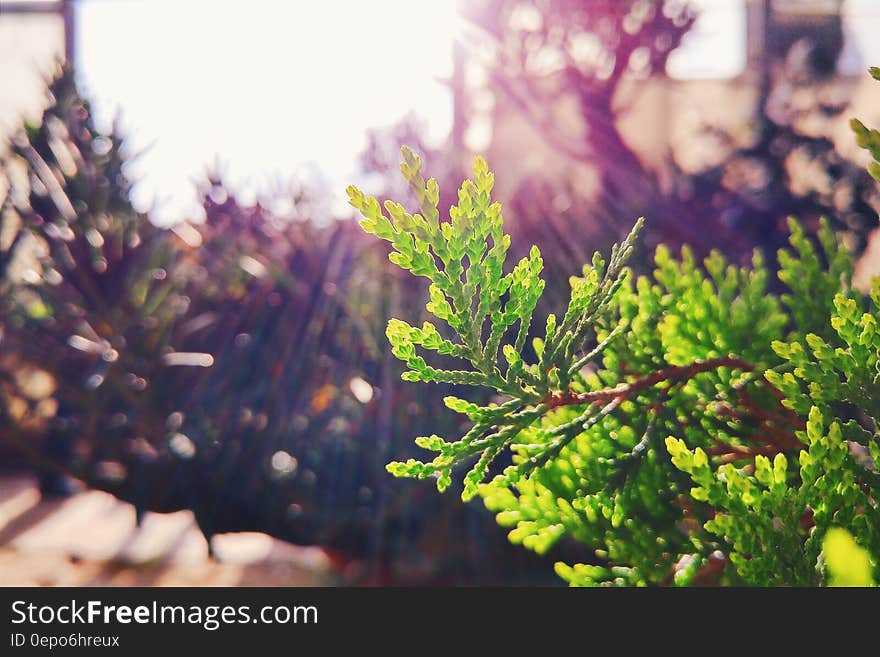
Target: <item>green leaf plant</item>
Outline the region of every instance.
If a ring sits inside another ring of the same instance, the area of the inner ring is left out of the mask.
[[[464,466],[462,500],[481,497],[514,542],[542,554],[564,538],[583,543],[586,564],[556,564],[557,573],[571,585],[682,585],[695,584],[818,585],[828,583],[822,542],[830,528],[841,527],[869,554],[880,554],[877,423],[880,419],[880,284],[867,304],[851,286],[853,262],[824,221],[814,241],[791,219],[790,247],[778,253],[784,294],[768,292],[769,273],[758,251],[749,267],[733,266],[717,252],[699,263],[686,247],[677,255],[658,247],[652,275],[636,277],[626,266],[643,225],[641,218],[606,260],[597,253],[579,275],[570,279],[570,299],[564,311],[538,322],[532,317],[544,287],[541,255],[536,247],[511,268],[505,261],[511,238],[504,233],[501,205],[491,199],[494,178],[483,158],[475,159],[472,178],[463,182],[447,222],[439,216],[437,181],[423,178],[421,160],[404,146],[401,170],[419,203],[415,215],[396,202],[380,203],[350,186],[350,203],[363,214],[362,229],[390,243],[392,263],[430,281],[427,309],[438,321],[417,327],[393,318],[386,329],[394,355],[406,364],[403,380],[487,388],[494,394],[492,403],[479,405],[464,398],[446,397],[446,407],[465,416],[471,427],[455,440],[434,435],[415,438],[434,458],[389,463],[393,476],[433,479],[443,492]]]
[[[850,120],[850,125],[856,137],[856,142],[860,148],[867,150],[870,154],[872,159],[868,166],[868,171],[874,179],[880,182],[880,131],[866,127],[857,117]],[[871,67],[868,72],[875,80],[880,81],[880,67]]]

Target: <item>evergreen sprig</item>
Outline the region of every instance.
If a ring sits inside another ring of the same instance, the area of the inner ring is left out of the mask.
[[[571,299],[561,320],[548,316],[543,337],[533,339],[533,357],[524,349],[534,309],[543,288],[537,249],[505,275],[505,255],[510,242],[503,232],[500,205],[491,202],[492,177],[484,161],[477,158],[473,180],[464,182],[448,223],[439,220],[437,182],[423,180],[419,158],[404,148],[402,170],[420,202],[421,214],[411,215],[396,203],[386,203],[387,218],[377,201],[350,187],[351,203],[365,215],[364,229],[392,243],[394,263],[431,280],[429,311],[447,323],[453,337],[428,322],[418,329],[396,319],[389,322],[388,335],[395,355],[409,365],[403,379],[489,387],[502,398],[487,407],[449,396],[445,404],[470,419],[473,428],[453,443],[435,435],[416,439],[418,445],[439,454],[432,460],[389,464],[393,475],[435,479],[441,491],[451,484],[453,467],[464,461],[477,460],[464,479],[464,500],[479,494],[513,541],[542,554],[567,535],[585,544],[596,555],[593,563],[557,566],[557,574],[573,585],[722,584],[801,585],[838,581],[824,567],[825,537],[839,529],[870,553],[880,553],[878,540],[877,441],[880,283],[873,293],[874,306],[866,310],[851,284],[854,263],[825,221],[813,239],[792,219],[789,249],[779,251],[779,279],[788,288],[782,295],[768,293],[769,274],[759,251],[748,268],[732,266],[717,252],[699,263],[686,247],[677,258],[660,246],[652,275],[634,278],[625,267],[642,221],[612,253],[607,265],[599,255],[571,283]],[[428,365],[417,349],[467,361],[471,369],[440,370]],[[513,463],[488,482],[484,482],[490,465],[507,448]],[[839,419],[839,403],[851,404],[860,416],[845,422]]]
[[[420,158],[404,146],[401,171],[419,201],[420,214],[409,214],[399,203],[385,202],[385,213],[377,200],[350,186],[350,203],[364,215],[363,230],[392,243],[391,262],[431,281],[427,310],[454,331],[455,339],[445,339],[435,325],[426,321],[420,329],[393,318],[386,329],[394,355],[408,365],[403,380],[486,386],[508,399],[502,403],[479,406],[451,396],[444,400],[449,408],[467,416],[474,426],[454,443],[435,435],[416,439],[418,446],[439,453],[431,462],[412,461],[389,463],[388,470],[395,475],[421,478],[436,477],[441,492],[451,484],[453,467],[474,456],[478,460],[465,477],[464,500],[474,496],[495,457],[518,440],[523,431],[560,404],[582,367],[597,356],[624,327],[619,324],[591,351],[583,354],[582,347],[609,309],[610,303],[625,278],[625,265],[642,224],[641,219],[622,243],[615,246],[607,264],[597,253],[581,277],[571,279],[571,300],[560,322],[553,314],[546,319],[544,338],[534,340],[536,362],[527,362],[522,355],[532,322],[533,313],[545,286],[540,274],[544,263],[536,246],[508,272],[504,271],[511,237],[503,232],[501,205],[490,198],[495,178],[482,158],[475,159],[472,179],[464,181],[458,193],[458,204],[450,209],[450,221],[441,223],[438,208],[439,190],[436,180],[422,178]],[[555,427],[548,445],[534,455],[533,467],[547,461],[586,424],[596,423],[616,403],[611,400],[600,411],[590,402],[578,418],[564,426]],[[428,364],[417,348],[467,361],[472,369],[438,369]],[[528,465],[506,470],[510,482],[534,468]]]

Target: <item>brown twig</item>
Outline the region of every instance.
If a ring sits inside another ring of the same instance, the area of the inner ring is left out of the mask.
[[[754,371],[754,367],[748,362],[733,356],[725,356],[704,360],[698,360],[688,365],[682,366],[671,366],[651,373],[637,380],[608,389],[578,393],[570,392],[552,394],[542,402],[552,408],[569,405],[600,404],[606,403],[615,399],[627,399],[633,394],[665,381],[672,382],[687,380],[701,373],[711,371],[723,367],[749,372]]]
[[[718,415],[725,415],[739,421],[750,419],[758,422],[758,427],[753,436],[755,440],[763,444],[754,447],[734,445],[719,441],[709,450],[709,454],[720,458],[722,462],[730,462],[762,455],[770,457],[797,448],[802,444],[794,432],[805,427],[804,419],[789,409],[782,408],[777,412],[772,412],[760,407],[744,387],[735,386],[742,411],[721,403],[717,408]],[[751,373],[755,370],[754,366],[740,358],[731,355],[704,360],[698,360],[688,365],[663,368],[630,382],[607,389],[580,393],[558,392],[547,397],[543,402],[551,409],[562,406],[587,404],[598,405],[616,401],[621,402],[630,398],[634,394],[667,381],[666,392],[674,383],[688,380],[699,374],[725,367]],[[780,392],[763,379],[759,382],[766,387],[780,400]],[[656,413],[661,402],[659,400],[652,409]]]

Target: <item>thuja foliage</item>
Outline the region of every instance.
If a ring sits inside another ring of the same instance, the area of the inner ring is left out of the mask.
[[[750,267],[732,266],[718,252],[699,262],[686,247],[676,256],[660,246],[652,275],[636,277],[625,267],[643,222],[605,259],[598,253],[572,282],[568,308],[538,324],[532,315],[543,290],[541,255],[536,248],[510,269],[500,204],[491,201],[493,177],[483,159],[476,159],[473,178],[463,183],[447,222],[439,217],[437,183],[422,176],[420,159],[404,147],[401,170],[420,203],[416,215],[391,201],[382,206],[355,188],[349,188],[351,202],[364,216],[363,229],[391,243],[393,263],[431,281],[427,310],[443,323],[414,326],[393,318],[386,329],[394,354],[407,365],[404,380],[490,388],[497,398],[486,406],[447,396],[445,405],[468,418],[472,428],[454,441],[435,435],[416,438],[417,445],[436,454],[431,460],[389,463],[388,470],[395,476],[435,479],[440,491],[450,486],[459,466],[465,464],[463,499],[480,495],[513,541],[542,554],[566,536],[585,544],[588,564],[557,564],[557,573],[572,585],[723,584],[816,585],[830,582],[822,541],[836,527],[871,554],[880,554],[876,424],[880,416],[878,285],[867,302],[850,286],[853,263],[826,222],[815,243],[791,220],[789,246],[778,254],[783,294],[768,293],[770,274],[757,250]],[[430,350],[460,364],[443,370],[427,365],[422,354]]]
[[[829,586],[874,586],[870,556],[867,552],[857,544],[849,533],[839,528],[833,528],[827,532],[823,545],[823,549],[826,563],[830,575]]]
[[[855,134],[857,143],[860,147],[868,151],[871,155],[873,161],[868,166],[868,171],[874,179],[880,182],[880,131],[866,127],[859,119],[853,118],[851,121],[851,127]],[[872,77],[876,80],[880,81],[880,67],[871,67],[869,71]]]

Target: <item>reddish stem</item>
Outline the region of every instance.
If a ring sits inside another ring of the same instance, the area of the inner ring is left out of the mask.
[[[634,393],[644,390],[664,381],[674,382],[689,379],[700,373],[714,370],[723,367],[750,372],[755,369],[751,364],[739,358],[732,356],[725,356],[704,360],[699,360],[685,366],[671,366],[651,373],[637,380],[608,389],[578,393],[569,392],[553,394],[543,401],[552,409],[561,406],[587,404],[603,404],[620,398],[627,399]]]
[[[799,447],[801,443],[791,429],[783,428],[787,425],[795,429],[804,429],[804,419],[789,409],[774,413],[762,409],[745,389],[740,387],[737,391],[740,403],[744,405],[744,413],[727,406],[720,407],[719,411],[741,421],[745,416],[759,422],[759,429],[754,437],[765,444],[760,447],[740,447],[718,442],[709,452],[726,462],[753,457],[760,454],[770,456]],[[748,362],[735,356],[723,356],[705,360],[699,360],[685,366],[672,366],[656,371],[630,382],[608,389],[578,393],[570,391],[553,393],[542,402],[552,409],[562,406],[589,404],[603,405],[613,401],[629,399],[633,394],[652,387],[662,382],[668,382],[669,386],[678,381],[688,380],[701,373],[724,367],[750,372],[756,368]],[[769,382],[761,381],[778,399],[782,395]]]

